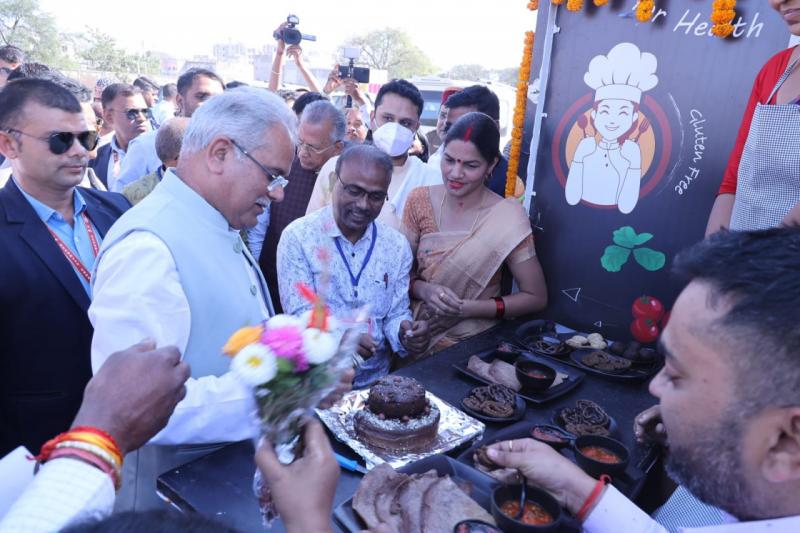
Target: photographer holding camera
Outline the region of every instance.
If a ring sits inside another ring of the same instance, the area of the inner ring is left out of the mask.
[[[320,92],[320,86],[313,74],[309,71],[302,57],[302,49],[299,44],[302,39],[316,41],[316,36],[303,34],[295,28],[299,23],[299,18],[294,15],[289,15],[286,21],[281,23],[273,33],[273,36],[277,42],[275,55],[272,66],[268,88],[276,93],[281,86],[281,75],[284,62],[284,54],[292,58],[311,91]]]

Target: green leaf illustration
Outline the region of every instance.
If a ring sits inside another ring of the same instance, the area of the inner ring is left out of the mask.
[[[649,271],[657,271],[664,267],[666,260],[665,254],[646,247],[638,248],[633,251],[635,260],[644,268]]]
[[[647,242],[653,238],[653,235],[649,233],[640,233],[634,240],[636,246],[638,246],[643,244]]]
[[[618,229],[613,232],[613,240],[615,244],[622,247],[632,249],[639,243],[636,242],[637,238],[637,234],[633,228],[629,226],[625,226]]]
[[[624,264],[628,261],[631,253],[630,249],[615,245],[606,246],[603,256],[601,258],[601,264],[608,272],[619,272]]]

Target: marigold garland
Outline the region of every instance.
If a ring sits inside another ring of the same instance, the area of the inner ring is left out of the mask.
[[[732,34],[734,28],[731,23],[735,16],[736,0],[715,0],[712,5],[712,11],[710,19],[714,24],[711,29],[712,34],[722,38],[725,38]]]
[[[557,5],[559,5],[563,4],[565,0],[551,0],[552,4]]]
[[[566,6],[568,11],[574,11],[572,12],[580,11],[583,7],[583,0],[567,0],[567,4]]]
[[[637,6],[636,13],[636,17],[638,21],[643,22],[647,22],[651,20],[652,16],[655,6],[654,0],[640,0]]]
[[[505,189],[505,197],[513,197],[515,189],[521,152],[527,102],[528,83],[530,78],[534,41],[534,32],[529,31],[525,33],[523,58],[520,67],[517,86],[516,101],[514,110],[512,135]]]
[[[593,0],[594,5],[598,7],[604,6],[605,5],[610,1],[608,0]]]
[[[532,0],[528,2],[527,7],[529,10],[533,11],[538,10],[539,4],[539,0]]]

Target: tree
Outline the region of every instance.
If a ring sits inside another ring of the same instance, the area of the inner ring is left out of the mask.
[[[85,33],[75,38],[79,41],[79,54],[88,67],[94,70],[112,73],[121,79],[127,78],[126,74],[144,74],[153,75],[158,73],[160,69],[159,61],[148,53],[144,55],[130,54],[121,48],[113,37],[95,28],[88,28]]]
[[[54,67],[65,68],[73,66],[67,55],[64,36],[59,33],[52,15],[40,10],[37,0],[0,0],[0,42],[4,45],[14,45],[26,52],[29,60],[41,62]]]
[[[361,50],[360,62],[366,63],[371,68],[387,70],[390,78],[406,78],[418,75],[427,75],[436,72],[436,68],[426,54],[414,44],[408,34],[399,29],[393,28],[380,29],[351,39],[348,44],[354,46],[359,46]]]
[[[440,76],[452,79],[475,81],[479,81],[491,78],[491,71],[480,65],[476,64],[461,64],[455,66],[448,71],[443,72]]]

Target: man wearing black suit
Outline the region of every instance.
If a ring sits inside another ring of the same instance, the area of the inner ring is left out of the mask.
[[[12,163],[12,177],[0,191],[0,329],[0,457],[20,444],[35,452],[47,439],[69,428],[81,402],[84,388],[91,376],[90,347],[93,331],[87,316],[91,275],[97,250],[110,226],[130,206],[123,196],[79,187],[88,162],[88,153],[97,143],[97,134],[88,127],[80,103],[70,91],[48,80],[26,79],[7,85],[0,93],[0,151]]]
[[[96,158],[91,161],[89,165],[108,190],[112,190],[120,172],[130,141],[142,134],[150,130],[150,112],[140,89],[131,85],[120,83],[116,83],[104,88],[102,95],[103,114],[105,122],[112,126],[114,130],[114,134],[110,142],[99,149]]]

